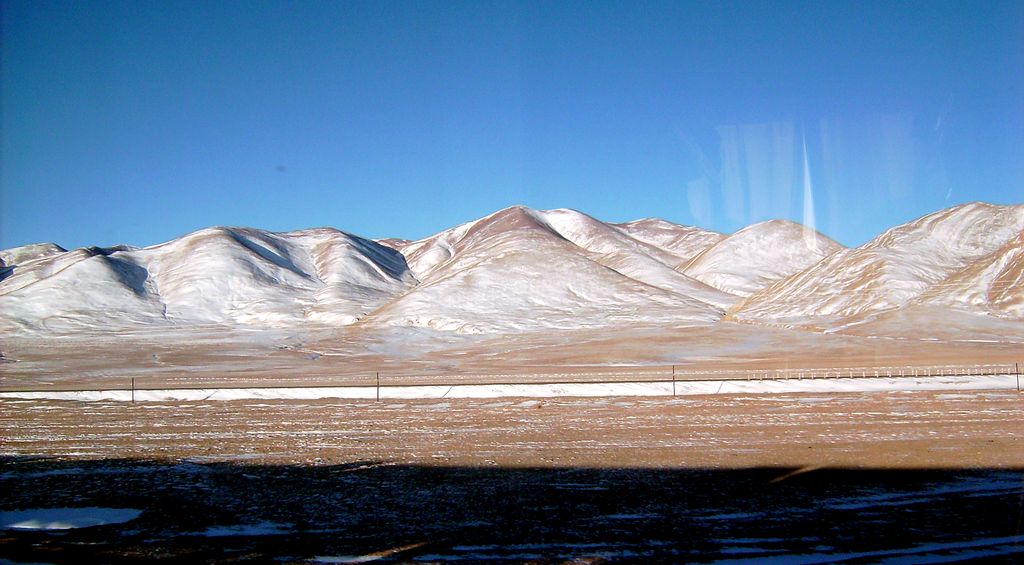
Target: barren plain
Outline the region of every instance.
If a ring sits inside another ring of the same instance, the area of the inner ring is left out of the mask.
[[[168,403],[0,401],[3,460],[0,479],[5,508],[129,508],[142,513],[127,523],[63,531],[9,530],[0,537],[0,555],[13,561],[82,562],[130,562],[136,560],[262,562],[637,562],[776,560],[783,562],[913,562],[981,557],[1011,561],[1024,555],[1021,508],[1024,497],[1024,447],[1019,440],[1024,409],[1018,393],[973,391],[960,393],[903,392],[854,394],[699,397],[684,399],[524,399],[387,402],[252,402]]]
[[[0,390],[127,389],[134,377],[137,388],[173,388],[373,385],[378,372],[384,385],[625,381],[666,380],[675,372],[679,379],[702,379],[708,375],[791,369],[837,369],[853,367],[904,368],[1018,363],[1024,361],[1024,331],[1019,323],[971,333],[970,341],[943,336],[939,322],[930,330],[934,336],[866,336],[821,333],[722,322],[677,328],[637,327],[536,332],[495,336],[466,335],[415,329],[369,330],[363,328],[246,330],[214,326],[196,329],[141,329],[108,335],[83,333],[45,336],[5,336],[2,346],[5,359],[0,365]]]

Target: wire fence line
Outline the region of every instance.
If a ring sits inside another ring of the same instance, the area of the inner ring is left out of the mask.
[[[975,364],[913,365],[754,369],[750,368],[735,368],[694,370],[677,365],[653,366],[614,366],[592,371],[572,370],[536,372],[394,373],[383,371],[334,377],[302,377],[297,379],[234,377],[138,377],[112,378],[101,386],[78,386],[55,383],[34,387],[0,386],[0,392],[76,392],[220,389],[283,388],[298,389],[321,388],[375,388],[379,390],[394,387],[427,386],[486,386],[642,383],[681,383],[699,381],[736,381],[826,379],[905,378],[989,376],[1019,376],[1024,363],[980,363]]]

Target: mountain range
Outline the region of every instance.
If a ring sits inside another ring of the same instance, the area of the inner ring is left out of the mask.
[[[226,325],[236,327],[288,327],[306,324],[363,327],[419,327],[460,333],[491,334],[633,325],[677,327],[729,321],[832,332],[867,327],[888,316],[921,311],[1024,323],[1024,207],[973,203],[942,210],[890,229],[859,248],[847,248],[808,227],[780,219],[754,224],[729,235],[651,218],[613,225],[569,209],[542,211],[515,206],[418,241],[391,239],[374,241],[328,227],[281,233],[248,228],[213,227],[156,246],[65,249],[49,242],[0,251],[0,328],[12,332],[110,331],[125,327]]]

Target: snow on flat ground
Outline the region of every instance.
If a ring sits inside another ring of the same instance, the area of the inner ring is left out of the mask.
[[[65,530],[128,522],[138,517],[143,512],[137,509],[115,508],[85,507],[83,508],[41,508],[0,512],[0,529],[35,530]]]
[[[579,397],[681,396],[716,394],[754,394],[937,390],[1016,390],[1019,383],[1017,375],[967,376],[757,380],[587,383],[469,385],[384,386],[379,389],[372,387],[291,387],[139,390],[134,392],[125,390],[0,392],[0,398],[93,401],[105,400],[120,401],[193,401],[266,399],[270,400],[291,399],[308,400],[330,398],[353,399],[422,399],[526,397],[534,398]]]

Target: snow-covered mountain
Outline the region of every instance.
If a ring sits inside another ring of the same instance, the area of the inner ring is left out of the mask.
[[[659,248],[676,256],[680,266],[707,248],[727,237],[720,233],[695,227],[678,225],[664,220],[653,218],[646,218],[639,220],[613,225],[634,239]]]
[[[694,257],[681,268],[682,272],[713,287],[740,296],[747,296],[775,282],[800,271],[839,250],[842,246],[814,230],[792,222],[781,220],[773,220],[749,226],[717,242]]]
[[[997,249],[951,275],[941,282],[933,285],[917,300],[924,304],[945,305],[967,310],[985,312],[999,317],[1024,318],[1024,230]]]
[[[259,230],[235,228],[209,228],[157,246],[143,248],[79,249],[63,253],[38,255],[6,267],[6,275],[0,282],[0,323],[5,326],[58,329],[83,327],[99,329],[120,324],[292,324],[310,320],[341,325],[351,323],[416,283],[401,254],[388,247],[332,229],[318,229],[276,234]]]
[[[163,307],[158,298],[145,289],[148,274],[130,258],[118,256],[126,251],[97,248],[82,248],[54,255],[39,256],[26,262],[8,266],[7,276],[0,282],[0,324],[5,327],[25,327],[57,330],[75,328],[115,327],[130,323],[145,324],[163,322]]]
[[[0,251],[0,328],[63,331],[114,329],[127,326],[221,324],[233,326],[288,327],[310,324],[375,328],[418,327],[469,333],[494,333],[633,325],[674,327],[727,320],[835,330],[856,327],[885,313],[890,327],[898,310],[900,328],[913,321],[913,312],[956,310],[963,327],[972,327],[971,317],[997,317],[1010,324],[1024,320],[1024,206],[998,206],[976,203],[946,209],[889,230],[862,247],[846,249],[818,232],[791,222],[777,220],[755,224],[728,236],[653,218],[612,225],[570,209],[541,211],[515,206],[418,241],[386,239],[375,242],[329,228],[280,233],[244,228],[208,228],[150,248],[115,247],[66,250],[49,243]]]
[[[861,247],[837,251],[804,270],[789,276],[753,294],[733,308],[728,318],[744,321],[832,329],[864,321],[877,314],[905,307],[918,300],[958,304],[979,313],[991,313],[993,309],[1019,315],[1020,309],[1013,306],[1020,298],[1019,259],[1020,232],[1024,227],[1024,205],[1006,206],[972,203],[943,210],[891,229]]]
[[[537,211],[514,206],[418,242],[400,246],[421,284],[367,318],[366,323],[437,328],[472,333],[538,329],[607,326],[632,323],[685,324],[714,322],[736,299],[673,270],[676,256],[628,236],[617,229],[578,212],[569,210]]]

